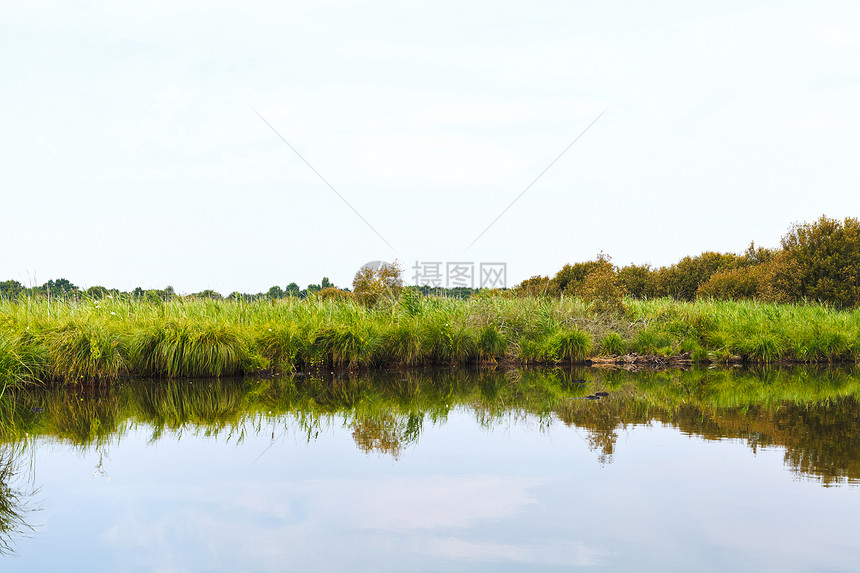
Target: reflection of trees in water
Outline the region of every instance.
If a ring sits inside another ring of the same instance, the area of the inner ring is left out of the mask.
[[[646,424],[656,421],[678,428],[682,432],[709,440],[742,439],[755,453],[759,448],[784,447],[786,465],[798,475],[817,478],[824,485],[860,482],[860,406],[856,399],[849,396],[818,403],[799,404],[785,402],[777,406],[763,406],[755,405],[731,408],[714,408],[696,404],[684,403],[669,407],[660,407],[638,396],[619,396],[598,402],[569,405],[560,411],[560,418],[567,424],[587,429],[589,443],[599,454],[602,460],[611,461],[618,428],[630,425]]]
[[[27,518],[33,510],[30,500],[36,492],[29,482],[26,474],[22,467],[24,460],[23,450],[18,444],[0,444],[0,554],[12,553],[14,538],[32,531],[32,526],[28,523]]]
[[[603,463],[612,462],[619,430],[630,424],[664,423],[706,439],[740,438],[755,452],[759,447],[785,447],[786,464],[800,475],[812,476],[826,484],[860,480],[858,402],[851,397],[860,394],[860,380],[845,370],[680,371],[635,373],[582,370],[444,371],[262,379],[128,382],[110,387],[80,387],[22,391],[0,408],[0,441],[13,442],[27,433],[60,440],[81,448],[103,451],[128,430],[143,424],[157,441],[166,432],[241,439],[245,432],[275,436],[290,431],[312,442],[326,426],[347,426],[360,451],[381,453],[400,459],[428,424],[444,424],[453,409],[472,412],[477,423],[490,430],[525,421],[544,429],[556,421],[588,430],[585,439]],[[576,400],[600,390],[611,394],[602,400]]]
[[[352,426],[353,430],[352,435],[358,448],[365,453],[377,452],[390,455],[395,459],[399,459],[404,449],[417,441],[423,426],[424,418],[423,414],[411,413],[404,416],[398,416],[392,413],[388,413],[375,417],[369,417],[359,418],[353,421]]]

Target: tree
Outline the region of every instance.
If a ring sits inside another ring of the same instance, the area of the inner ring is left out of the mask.
[[[295,282],[288,284],[284,292],[286,296],[296,297],[300,297],[301,289]]]
[[[8,280],[6,281],[0,282],[0,298],[8,299],[12,299],[24,292],[24,288],[22,284],[14,280]]]
[[[656,271],[656,294],[662,296],[670,296],[677,299],[691,301],[695,299],[698,288],[717,272],[736,268],[742,264],[741,257],[731,253],[704,252],[696,257],[685,257],[675,264],[668,267],[663,267]]]
[[[221,294],[211,289],[207,289],[201,292],[192,294],[192,297],[197,298],[206,298],[214,300],[222,300],[223,298]]]
[[[50,280],[43,285],[42,284],[41,290],[46,294],[48,294],[52,297],[64,297],[79,293],[79,288],[66,279],[61,278],[56,280]]]
[[[515,292],[521,296],[537,296],[550,294],[549,289],[550,281],[549,277],[537,275],[525,280],[515,287]]]
[[[726,300],[737,300],[767,298],[762,294],[764,276],[771,263],[764,263],[755,265],[736,268],[720,271],[714,274],[705,282],[697,288],[697,298],[710,298]]]
[[[637,265],[631,264],[620,269],[617,274],[619,283],[631,297],[642,299],[655,296],[656,288],[654,274],[649,265]]]
[[[109,294],[108,288],[101,286],[93,286],[86,289],[85,293],[88,297],[97,300],[102,299]]]
[[[597,261],[587,261],[570,264],[565,264],[550,281],[548,285],[548,294],[559,295],[563,293],[568,294],[575,294],[577,290],[582,284],[589,273],[601,266],[601,262]]]
[[[283,290],[282,290],[280,286],[275,285],[271,287],[268,291],[266,296],[271,300],[274,300],[284,298],[285,294]]]
[[[604,313],[622,313],[625,309],[623,298],[625,294],[625,289],[620,283],[617,275],[611,265],[602,265],[593,269],[586,277],[582,284],[578,289],[578,295],[587,303],[591,304],[594,311]]]
[[[842,222],[823,216],[813,223],[795,224],[781,240],[781,244],[788,257],[787,266],[793,268],[794,280],[788,280],[787,288],[795,291],[796,296],[828,303],[842,307],[856,307],[860,302],[860,220],[849,217]]]

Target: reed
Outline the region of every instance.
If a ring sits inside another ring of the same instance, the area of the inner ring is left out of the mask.
[[[0,384],[6,386],[51,379],[72,381],[109,381],[131,376],[178,378],[233,375],[269,370],[293,371],[320,368],[371,368],[389,365],[500,363],[581,363],[596,355],[620,355],[627,352],[663,356],[688,353],[698,362],[741,361],[766,364],[788,362],[819,363],[856,362],[860,354],[860,311],[842,311],[819,305],[783,305],[748,301],[736,302],[714,301],[679,302],[669,299],[625,300],[623,312],[602,313],[575,297],[548,298],[539,296],[517,298],[483,293],[466,300],[410,295],[398,301],[385,300],[371,308],[347,298],[267,301],[157,300],[0,301]]]

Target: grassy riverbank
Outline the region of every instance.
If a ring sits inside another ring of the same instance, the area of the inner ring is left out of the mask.
[[[740,360],[753,363],[796,362],[856,362],[860,353],[860,311],[839,311],[816,305],[783,305],[752,302],[679,302],[668,299],[645,301],[626,299],[623,313],[598,313],[578,299],[479,295],[467,300],[442,299],[406,293],[399,299],[368,308],[349,300],[216,301],[212,300],[133,301],[107,299],[76,302],[36,300],[0,301],[0,379],[7,382],[111,380],[126,376],[178,377],[221,376],[272,370],[292,371],[319,368],[370,368],[391,365],[490,363],[580,363],[592,357],[635,353],[667,357],[688,353],[691,360],[702,363]]]

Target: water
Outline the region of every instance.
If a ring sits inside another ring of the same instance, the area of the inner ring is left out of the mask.
[[[258,380],[184,383],[129,383],[116,388],[57,389],[20,396],[5,408],[6,438],[0,458],[18,474],[10,483],[23,522],[0,517],[12,553],[0,558],[5,571],[441,571],[696,570],[856,571],[860,562],[860,451],[856,376],[847,372],[788,371],[652,374],[540,371],[497,373],[395,373],[368,379],[305,378],[296,382]],[[574,400],[602,389],[611,395],[598,401]]]

